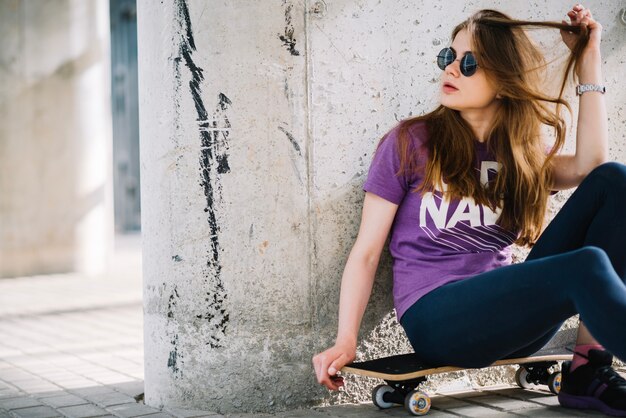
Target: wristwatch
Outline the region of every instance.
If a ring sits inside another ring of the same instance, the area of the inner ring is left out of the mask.
[[[604,86],[593,84],[580,84],[582,85],[577,85],[576,90],[576,94],[579,96],[588,91],[597,91],[602,93],[603,95],[606,91],[606,87]]]

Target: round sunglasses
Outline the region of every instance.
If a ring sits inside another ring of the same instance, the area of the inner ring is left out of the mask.
[[[467,52],[460,60],[460,71],[465,77],[469,77],[475,73],[478,67],[478,65],[474,56],[471,52]],[[441,70],[445,70],[445,68],[456,60],[456,53],[451,47],[446,47],[441,50],[437,56],[437,62],[438,66]]]

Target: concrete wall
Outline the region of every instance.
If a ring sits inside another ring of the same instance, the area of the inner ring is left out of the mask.
[[[52,0],[46,2],[8,0],[0,2],[0,277],[5,277],[73,271],[96,273],[104,269],[112,241],[111,159],[109,34],[108,1]]]
[[[315,383],[310,361],[313,354],[333,343],[336,331],[340,279],[345,261],[356,236],[363,197],[361,189],[377,140],[400,119],[432,109],[436,104],[439,72],[434,57],[447,40],[453,26],[481,7],[496,7],[514,16],[561,21],[571,4],[544,2],[538,8],[505,2],[434,2],[322,1],[214,2],[177,0],[162,2],[139,1],[138,16],[145,335],[145,397],[147,405],[195,407],[220,411],[266,411],[313,404],[366,400],[372,381],[350,378],[348,391],[330,395]],[[611,157],[626,162],[623,144],[625,92],[618,87],[618,73],[626,47],[626,28],[617,23],[618,0],[587,3],[605,26],[604,56],[611,124]],[[361,331],[359,356],[366,358],[411,350],[393,317],[391,303],[390,259],[384,256]],[[511,377],[509,370],[451,375],[433,382],[455,386],[490,383]],[[538,34],[549,46],[560,43],[557,30]]]

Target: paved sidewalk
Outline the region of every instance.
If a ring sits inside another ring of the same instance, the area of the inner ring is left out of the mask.
[[[88,279],[71,274],[13,279],[0,279],[0,417],[149,417],[222,417],[209,411],[156,409],[143,404],[143,342],[139,237],[118,237],[115,268],[107,277]],[[525,416],[548,417],[601,416],[601,414],[567,410],[559,407],[555,396],[546,391],[499,387],[481,391],[434,395],[430,417],[457,416],[475,417],[492,416]],[[410,415],[399,407],[382,411],[369,404],[306,409],[275,414],[230,414],[231,418],[272,417],[405,417]]]

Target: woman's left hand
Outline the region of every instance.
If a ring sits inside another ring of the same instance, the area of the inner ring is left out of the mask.
[[[587,26],[590,36],[589,41],[583,52],[584,56],[586,51],[593,50],[600,51],[600,46],[602,30],[602,25],[594,19],[590,10],[585,8],[580,4],[576,4],[567,14],[570,19],[571,23],[564,20],[562,22],[573,26],[580,25]],[[561,35],[564,42],[570,50],[573,48],[579,35],[565,30],[561,30]]]

